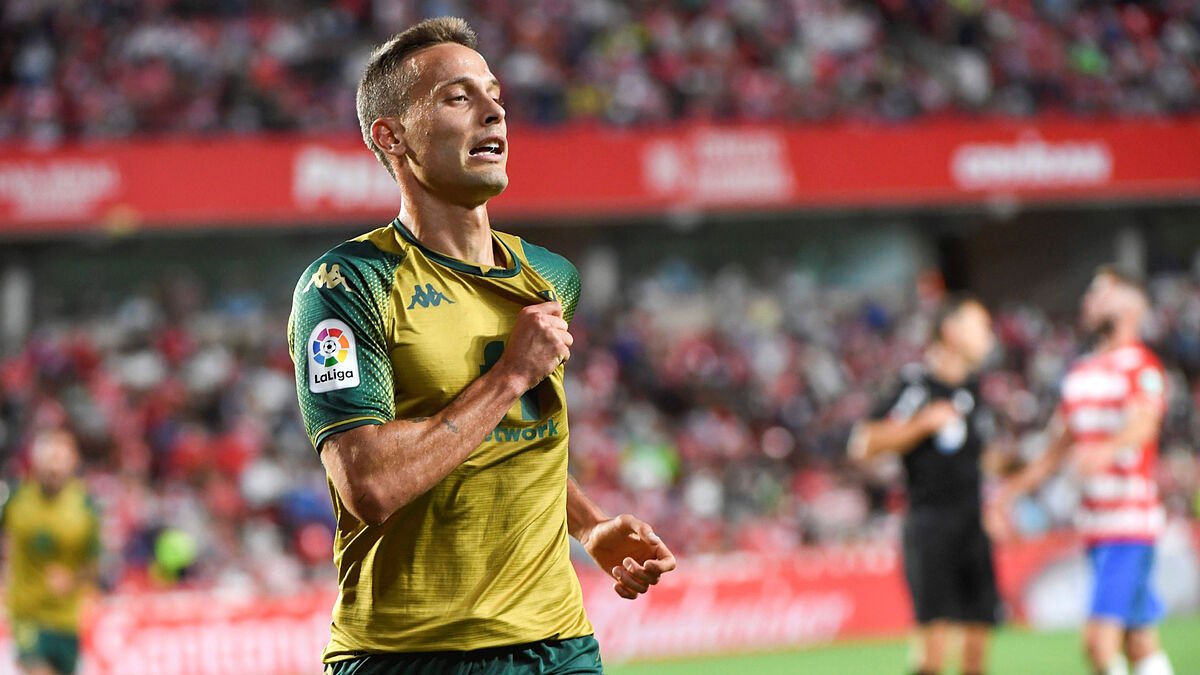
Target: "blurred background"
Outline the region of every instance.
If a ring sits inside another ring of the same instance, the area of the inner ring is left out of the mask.
[[[644,672],[700,672],[697,658],[770,649],[804,664],[792,650],[857,638],[898,657],[873,670],[855,670],[849,650],[824,649],[832,672],[900,672],[910,612],[895,551],[905,501],[897,466],[866,472],[847,461],[846,438],[907,363],[919,360],[933,310],[948,291],[971,290],[994,310],[1001,349],[982,380],[998,436],[1015,452],[1035,457],[1065,369],[1082,348],[1076,304],[1097,264],[1115,261],[1146,274],[1155,304],[1146,337],[1168,368],[1170,401],[1161,443],[1160,487],[1171,521],[1160,548],[1160,581],[1173,615],[1166,636],[1197,631],[1200,478],[1200,4],[1192,0],[788,0],[575,0],[406,2],[399,0],[6,0],[0,7],[0,454],[6,478],[22,476],[35,430],[66,426],[81,439],[84,476],[102,511],[101,594],[88,614],[84,673],[222,673],[251,662],[263,673],[316,672],[336,582],[331,559],[332,518],[323,470],[301,426],[284,330],[297,275],[326,248],[390,221],[400,206],[390,178],[360,142],[353,92],[370,47],[426,16],[460,14],[475,26],[508,105],[511,189],[491,204],[494,226],[567,255],[584,280],[569,376],[572,473],[608,512],[630,511],[651,522],[683,561],[677,577],[637,603],[622,604],[583,554],[577,560],[606,661],[691,658]],[[1007,611],[1015,625],[1051,631],[1080,625],[1088,578],[1069,524],[1078,491],[1064,478],[1019,505],[1022,540],[997,552]],[[1026,650],[999,643],[997,672],[1038,672]],[[1179,672],[1200,672],[1195,640],[1167,641]],[[1063,672],[1083,672],[1073,634],[1045,649],[1067,653]],[[755,662],[724,660],[730,673]]]

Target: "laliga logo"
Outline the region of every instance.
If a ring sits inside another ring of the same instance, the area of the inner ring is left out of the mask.
[[[348,354],[349,342],[342,331],[336,328],[327,328],[322,330],[312,342],[313,357],[315,362],[323,367],[330,368],[341,362],[345,362]]]
[[[309,367],[309,389],[314,393],[322,393],[337,390],[357,387],[360,381],[357,360],[357,353],[354,334],[347,325],[337,319],[328,319],[317,324],[310,335],[310,357],[313,365]]]

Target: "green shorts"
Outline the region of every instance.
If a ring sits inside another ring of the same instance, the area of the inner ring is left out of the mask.
[[[42,665],[47,666],[59,675],[72,675],[76,670],[79,654],[79,640],[77,634],[49,629],[29,621],[13,619],[11,623],[12,637],[17,649],[18,662],[27,667]]]
[[[534,643],[469,651],[454,651],[384,654],[374,654],[326,665],[325,675],[422,675],[429,674],[450,675],[602,675],[603,671],[598,643],[592,635],[564,640],[546,640]]]

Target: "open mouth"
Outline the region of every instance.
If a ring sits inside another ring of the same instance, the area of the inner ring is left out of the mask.
[[[487,156],[498,157],[503,154],[503,142],[496,140],[489,140],[471,149],[468,153],[472,156],[478,156],[485,157]]]

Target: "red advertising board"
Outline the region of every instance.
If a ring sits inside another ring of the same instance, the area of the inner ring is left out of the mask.
[[[1200,117],[1163,120],[1115,121],[930,121],[899,126],[689,125],[663,130],[621,130],[587,127],[530,130],[515,126],[510,133],[510,188],[491,205],[501,219],[594,217],[692,210],[780,209],[964,204],[1009,198],[1029,202],[1076,200],[1172,200],[1200,198]],[[202,138],[64,144],[48,150],[14,144],[0,145],[0,233],[150,227],[206,227],[246,225],[295,225],[354,220],[377,223],[398,211],[398,196],[388,174],[351,134],[342,137],[270,136],[216,139]]]
[[[893,546],[878,544],[848,548],[812,548],[779,555],[737,554],[686,559],[649,594],[631,602],[614,595],[611,580],[591,565],[579,569],[587,610],[608,661],[791,647],[816,644],[844,638],[903,634],[911,624],[911,609],[902,581],[900,558]],[[189,592],[110,596],[94,607],[85,624],[83,675],[219,675],[250,672],[260,675],[318,672],[319,654],[329,635],[329,612],[335,597],[332,587],[299,591],[283,598]],[[1006,605],[1020,621],[1039,593],[1079,608],[1079,619],[1086,603],[1071,581],[1068,595],[1044,583],[1062,564],[1081,559],[1081,546],[1074,535],[1063,534],[1002,546],[997,553],[997,571]],[[1158,583],[1171,611],[1195,611],[1198,607],[1196,558],[1200,548],[1200,525],[1175,521],[1159,546],[1161,567],[1170,572],[1168,583]],[[0,623],[0,654],[12,654],[4,625]],[[16,675],[14,663],[0,655],[0,675]]]

